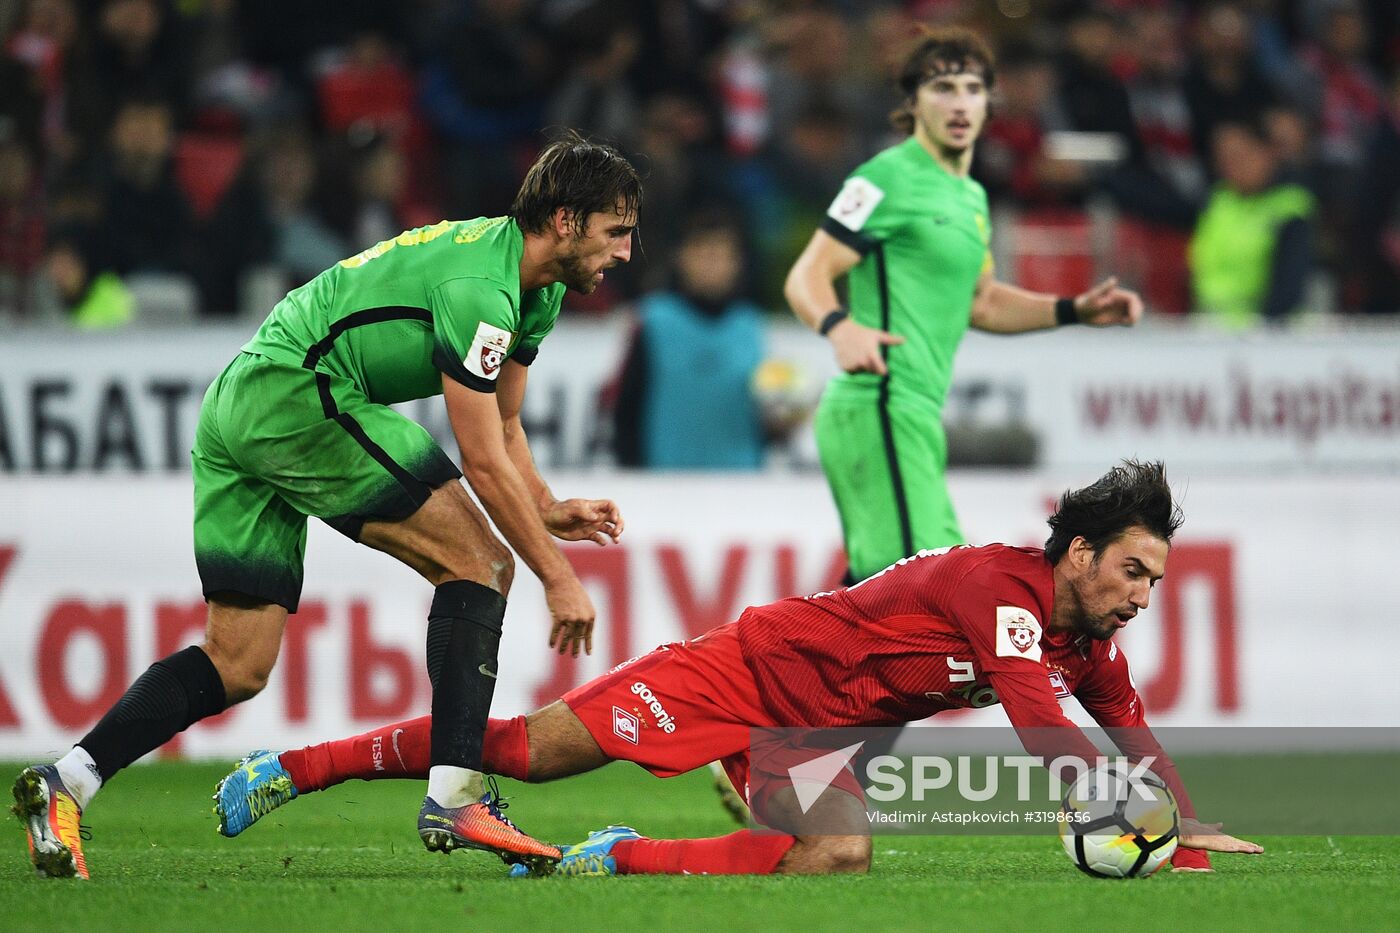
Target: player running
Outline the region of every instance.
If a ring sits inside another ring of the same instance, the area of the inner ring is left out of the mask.
[[[692,641],[670,644],[620,666],[528,716],[489,721],[482,767],[519,780],[539,783],[588,771],[614,760],[633,761],[660,777],[675,776],[719,759],[734,785],[770,826],[798,810],[780,749],[756,759],[749,754],[752,728],[804,726],[818,728],[895,724],[998,699],[1028,750],[1048,761],[1062,754],[1092,761],[1099,751],[1061,712],[1052,679],[1076,696],[1131,760],[1155,755],[1153,770],[1169,783],[1183,814],[1181,846],[1172,860],[1176,868],[1209,869],[1206,851],[1259,852],[1261,848],[1199,823],[1175,768],[1152,737],[1124,655],[1111,638],[1148,604],[1151,588],[1165,571],[1170,540],[1181,519],[1160,464],[1125,462],[1088,487],[1062,496],[1044,550],[993,545],[919,553],[850,588],[760,606]],[[711,839],[647,839],[625,827],[610,827],[565,850],[559,870],[566,874],[665,873],[824,873],[868,870],[872,851],[864,803],[851,780],[837,780],[849,792],[824,795],[812,811],[825,831],[794,834],[742,831]],[[297,796],[348,780],[420,776],[429,765],[431,722],[426,716],[321,746],[251,756],[255,779],[233,772],[215,790],[221,833],[235,836],[267,812]],[[831,834],[830,826],[862,826],[865,833]]]
[[[974,148],[988,115],[988,96],[995,79],[993,56],[979,36],[961,28],[929,30],[904,61],[898,81],[905,98],[891,117],[896,129],[910,137],[859,166],[849,177],[786,279],[785,294],[797,318],[829,339],[843,373],[827,384],[814,420],[820,458],[841,519],[850,584],[918,550],[960,544],[964,539],[945,485],[946,445],[940,419],[957,349],[968,327],[1006,335],[1079,322],[1099,326],[1136,324],[1143,312],[1140,297],[1109,279],[1073,299],[1026,291],[996,280],[991,257],[988,203],[984,188],[969,176]],[[841,307],[834,282],[848,276],[849,310]]]
[[[624,526],[617,506],[609,500],[556,500],[535,468],[519,416],[529,367],[556,321],[565,288],[592,293],[608,269],[629,260],[641,191],[638,175],[620,153],[571,134],[547,147],[528,172],[508,216],[444,222],[403,233],[348,258],[286,296],[204,396],[193,452],[195,553],[209,611],[205,641],[154,663],[70,753],[54,764],[25,768],[14,785],[15,811],[28,830],[32,859],[40,875],[88,877],[77,821],[97,790],[120,770],[194,723],[258,694],[274,665],[288,614],[296,611],[302,585],[307,516],[316,516],[358,542],[393,555],[436,587],[427,626],[427,661],[432,690],[432,727],[423,737],[427,793],[417,823],[427,849],[479,848],[525,864],[553,863],[560,851],[523,834],[506,817],[480,775],[483,737],[496,679],[498,648],[515,563],[459,481],[463,474],[501,533],[543,584],[553,622],[548,645],[561,651],[590,651],[595,608],[552,536],[566,540],[616,541]],[[422,428],[387,405],[442,394],[461,455],[461,471]]]

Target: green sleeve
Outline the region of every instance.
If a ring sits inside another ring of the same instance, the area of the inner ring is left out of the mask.
[[[848,177],[828,210],[822,225],[822,230],[863,255],[890,236],[899,225],[896,191],[897,177],[886,162],[870,161],[859,167]]]
[[[431,291],[429,300],[434,332],[434,366],[453,379],[477,391],[494,392],[501,365],[509,352],[519,318],[512,297],[500,284],[488,279],[463,277],[446,281]]]

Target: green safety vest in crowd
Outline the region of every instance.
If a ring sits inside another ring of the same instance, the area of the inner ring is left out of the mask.
[[[1242,328],[1257,322],[1270,285],[1274,252],[1280,230],[1291,220],[1310,218],[1315,209],[1315,199],[1306,189],[1294,184],[1283,184],[1253,195],[1243,195],[1220,185],[1214,190],[1189,244],[1188,258],[1198,308],[1232,327]]]

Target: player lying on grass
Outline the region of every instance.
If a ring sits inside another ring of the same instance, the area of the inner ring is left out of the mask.
[[[1044,550],[996,544],[919,553],[850,588],[758,606],[695,640],[668,645],[619,666],[530,715],[489,721],[484,748],[484,770],[524,781],[543,782],[588,771],[615,760],[633,761],[662,778],[721,761],[735,787],[771,826],[800,810],[784,767],[750,756],[751,728],[795,726],[819,728],[885,725],[918,720],[943,711],[999,701],[1029,752],[1047,761],[1064,754],[1091,761],[1100,753],[1059,709],[1052,673],[1113,736],[1130,760],[1155,755],[1152,768],[1176,794],[1183,818],[1176,868],[1209,869],[1206,851],[1259,852],[1263,849],[1199,822],[1175,768],[1153,739],[1114,634],[1148,605],[1151,588],[1165,571],[1171,537],[1181,520],[1160,463],[1125,462],[1088,487],[1065,493],[1049,523],[1052,531]],[[792,835],[744,830],[718,838],[678,840],[647,839],[626,828],[612,827],[565,851],[559,870],[569,874],[657,873],[732,874],[866,872],[872,846],[865,806],[853,781],[838,779],[851,792],[824,794],[810,815],[825,831]],[[355,778],[419,777],[429,768],[431,720],[425,716],[336,742],[280,753],[254,752],[215,789],[220,832],[231,837],[295,796]],[[832,834],[832,826],[851,827],[850,834]]]

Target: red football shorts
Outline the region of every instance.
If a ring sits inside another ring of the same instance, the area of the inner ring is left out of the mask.
[[[562,698],[610,758],[634,762],[659,777],[672,777],[719,760],[739,794],[761,813],[763,799],[791,782],[786,769],[811,759],[812,751],[795,746],[787,749],[782,736],[753,731],[779,727],[762,704],[753,675],[744,661],[735,625],[730,623],[691,641],[666,644],[566,693]],[[849,772],[842,773],[832,785],[861,797],[860,785]],[[752,766],[751,742],[759,764]]]

